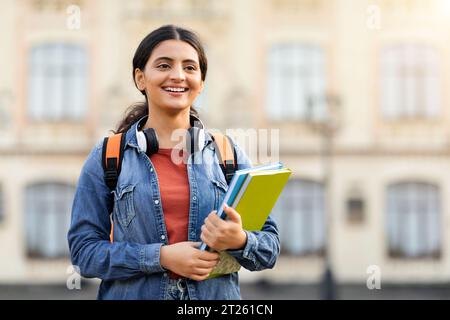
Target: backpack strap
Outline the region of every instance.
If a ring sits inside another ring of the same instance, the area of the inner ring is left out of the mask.
[[[213,140],[213,145],[216,151],[217,157],[218,155],[219,164],[221,168],[227,183],[229,185],[234,174],[238,167],[237,162],[237,157],[233,142],[229,136],[218,133],[211,133]]]
[[[121,133],[109,137],[105,137],[104,140],[102,152],[102,164],[104,171],[104,179],[106,184],[110,189],[111,191],[115,189],[117,184],[118,177],[120,173],[123,157],[124,144],[125,140],[125,135]]]
[[[124,144],[125,140],[125,135],[121,133],[109,137],[105,137],[104,139],[102,151],[102,166],[104,170],[104,179],[106,184],[112,192],[116,188],[117,182],[121,169],[123,157]],[[111,216],[111,221],[110,242],[113,243],[114,227],[112,218]]]

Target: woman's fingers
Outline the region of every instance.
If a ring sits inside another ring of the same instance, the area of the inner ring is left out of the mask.
[[[209,229],[213,230],[220,226],[224,221],[221,219],[220,218],[214,211],[210,213],[206,219],[205,217],[204,223]]]
[[[208,238],[209,239],[211,238],[211,234],[210,232],[204,224],[201,229],[202,232],[201,233],[200,237],[202,241],[206,243]]]
[[[194,269],[196,270],[192,270],[191,274],[187,275],[187,277],[198,281],[206,279],[209,275],[211,273],[212,269]]]
[[[214,269],[212,268],[195,268],[192,273],[198,275],[207,275]]]
[[[207,278],[209,274],[204,274],[206,275],[191,275],[189,278],[196,281],[201,281],[207,279]]]
[[[218,264],[219,260],[218,259],[216,260],[199,260],[196,266],[198,268],[213,268]]]
[[[201,260],[211,261],[214,260],[218,260],[220,256],[219,253],[215,252],[211,252],[204,250],[202,250],[199,255],[198,258]]]

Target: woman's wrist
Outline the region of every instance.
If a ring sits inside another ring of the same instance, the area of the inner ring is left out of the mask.
[[[167,253],[168,247],[167,245],[162,245],[160,248],[160,263],[161,267],[167,270],[169,270],[168,266],[167,265],[168,260],[167,257],[168,251]]]
[[[246,247],[247,241],[247,233],[243,230],[241,230],[240,235],[238,238],[240,240],[237,243],[236,248],[233,250],[241,250]]]

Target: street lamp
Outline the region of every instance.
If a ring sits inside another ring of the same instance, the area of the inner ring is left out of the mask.
[[[308,99],[308,108],[307,119],[313,130],[321,135],[323,145],[321,149],[321,156],[323,163],[323,182],[325,190],[325,210],[327,217],[325,228],[324,272],[323,272],[320,290],[321,298],[327,300],[332,300],[336,298],[336,289],[330,253],[331,245],[332,207],[331,183],[333,174],[332,169],[333,145],[333,138],[339,128],[339,124],[338,109],[340,105],[340,100],[337,95],[328,93],[321,97]],[[321,106],[323,112],[318,114]]]

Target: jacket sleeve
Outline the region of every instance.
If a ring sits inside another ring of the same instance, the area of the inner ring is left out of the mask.
[[[277,225],[271,214],[270,214],[263,226],[261,231],[250,231],[244,230],[247,235],[247,242],[243,249],[239,250],[228,250],[227,252],[235,258],[243,267],[251,271],[256,271],[273,268],[280,253],[280,246],[279,233]],[[251,161],[241,148],[234,142],[238,164],[238,168],[241,169],[252,167]]]
[[[162,244],[142,244],[122,242],[110,243],[109,237],[111,228],[110,213],[113,207],[114,197],[104,182],[101,161],[102,142],[99,142],[89,155],[82,169],[77,186],[72,208],[71,224],[67,236],[72,264],[79,268],[81,275],[88,278],[96,277],[105,280],[121,280],[153,273],[166,271],[160,264],[160,248]]]

